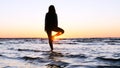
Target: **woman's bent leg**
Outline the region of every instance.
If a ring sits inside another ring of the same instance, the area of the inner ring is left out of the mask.
[[[64,30],[61,28],[57,27],[54,29],[52,30],[58,33],[54,35],[52,36],[58,36],[64,33]]]
[[[53,43],[52,36],[52,31],[47,31],[48,38],[49,40],[49,44],[52,52],[53,48],[53,44],[52,41]]]

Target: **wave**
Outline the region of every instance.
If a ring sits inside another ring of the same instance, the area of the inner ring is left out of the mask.
[[[115,58],[111,58],[99,57],[95,58],[97,59],[107,61],[116,62],[120,62],[120,58],[116,59]]]
[[[29,62],[30,63],[34,63],[32,64],[37,63],[37,64],[40,63],[46,63],[51,62],[51,60],[43,58],[37,57],[23,56],[25,57],[21,57],[21,59]]]
[[[33,57],[23,56],[25,57],[21,57],[21,59],[28,60],[38,60],[42,58],[38,57]]]
[[[47,67],[48,68],[64,68],[70,64],[70,63],[62,61],[55,61],[53,62],[52,62],[46,65]]]
[[[65,57],[72,58],[86,58],[88,57],[83,54],[79,54],[77,55],[68,55]]]
[[[66,68],[120,68],[120,66],[98,66],[90,65],[92,66],[88,65],[71,65],[68,67]]]
[[[33,52],[42,52],[40,50],[36,50],[28,49],[16,49],[19,51],[26,51],[30,52],[28,51]]]
[[[68,38],[66,39],[62,39],[56,40],[55,39],[54,44],[72,44],[70,45],[75,44],[73,45],[83,43],[88,43],[99,44],[97,43],[102,44],[100,43],[111,45],[120,45],[120,38]],[[4,39],[0,39],[0,44],[23,44],[27,43],[36,44],[48,44],[48,39],[44,38],[19,38],[15,39],[17,38],[7,39],[8,38]]]

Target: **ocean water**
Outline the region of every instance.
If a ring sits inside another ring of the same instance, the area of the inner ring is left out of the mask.
[[[5,38],[7,39],[0,39],[0,68],[120,68],[120,38],[77,38],[63,39],[55,40],[54,43],[54,51],[52,52],[51,53],[49,45],[47,39],[40,38],[36,38],[26,39],[28,38],[20,39],[21,38],[14,39],[16,38],[9,39]]]

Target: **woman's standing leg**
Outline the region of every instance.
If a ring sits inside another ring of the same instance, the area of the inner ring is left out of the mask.
[[[53,44],[52,41],[53,43],[52,36],[52,31],[47,31],[48,38],[49,40],[49,44],[52,52],[53,48]]]

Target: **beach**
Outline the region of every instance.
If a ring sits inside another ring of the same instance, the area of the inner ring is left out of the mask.
[[[48,40],[43,38],[22,38],[24,39],[18,38],[14,38],[10,39],[4,38],[5,39],[0,39],[0,68],[120,68],[120,38],[75,38],[65,39],[55,40],[54,43],[54,50],[52,53],[50,50],[49,43],[48,45]]]

